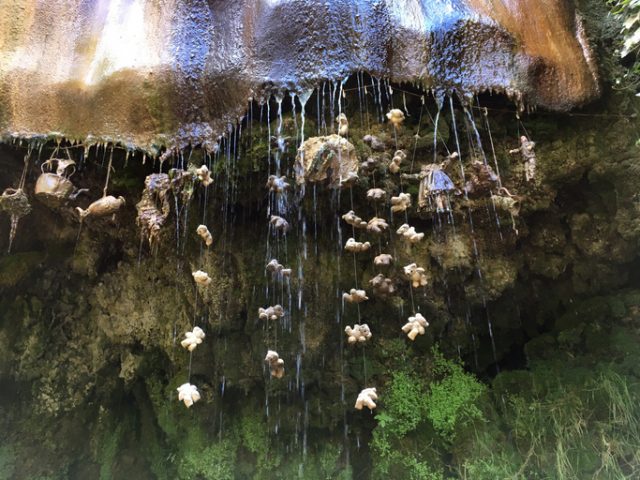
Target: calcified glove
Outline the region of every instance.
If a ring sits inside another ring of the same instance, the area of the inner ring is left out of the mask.
[[[355,408],[358,410],[362,410],[365,406],[371,410],[375,409],[377,405],[374,401],[378,399],[376,388],[366,388],[360,392],[355,403]]]
[[[283,377],[285,372],[284,367],[284,360],[280,358],[278,353],[274,351],[269,350],[265,358],[265,362],[269,365],[271,376],[279,379]]]
[[[289,223],[283,218],[279,216],[273,215],[272,215],[270,219],[270,223],[274,228],[277,231],[283,232],[283,233],[288,231],[289,229]]]
[[[207,247],[211,246],[213,242],[213,239],[211,234],[206,225],[199,225],[196,230],[196,232],[202,239]]]
[[[177,388],[178,394],[178,400],[183,401],[186,407],[188,408],[201,399],[201,397],[198,391],[196,386],[189,383],[186,383]]]
[[[371,245],[370,242],[363,242],[365,243],[355,241],[353,238],[349,238],[346,243],[344,249],[349,252],[353,253],[357,253],[364,252],[370,249]]]
[[[289,277],[292,272],[292,268],[286,268],[281,264],[279,263],[277,259],[272,259],[266,266],[266,270],[272,274],[281,275],[285,277]]]
[[[407,193],[401,193],[396,197],[391,197],[391,209],[393,213],[403,212],[407,210],[407,208],[411,206],[411,195]]]
[[[418,243],[420,241],[424,238],[424,233],[417,233],[414,227],[410,227],[408,224],[404,224],[395,232],[399,235],[403,235],[401,236],[412,244]]]
[[[368,300],[365,290],[351,289],[349,294],[343,292],[343,299],[349,303],[360,303]]]
[[[276,320],[284,316],[284,310],[282,306],[278,304],[274,306],[270,306],[266,308],[259,308],[259,318],[262,320]]]
[[[383,253],[379,255],[374,258],[374,265],[379,266],[389,266],[393,263],[393,259],[392,255]]]
[[[289,189],[290,185],[286,180],[287,180],[286,176],[277,177],[276,175],[270,175],[267,182],[266,187],[272,192],[278,193],[282,193]]]
[[[386,197],[386,191],[380,188],[372,188],[367,191],[367,199],[371,201],[383,201]]]
[[[370,233],[380,234],[386,231],[389,227],[386,221],[382,218],[377,217],[373,217],[367,224],[367,231],[372,232]]]
[[[390,123],[391,123],[396,127],[400,126],[403,122],[405,118],[404,112],[402,110],[398,109],[391,109],[386,115]]]
[[[212,282],[212,280],[206,272],[199,270],[191,273],[196,283],[199,285],[207,286],[208,285]]]
[[[415,316],[409,317],[408,322],[402,327],[402,331],[407,334],[408,338],[413,341],[414,341],[417,335],[424,335],[426,327],[430,326],[429,325],[425,318],[419,313],[416,313]]]
[[[342,219],[348,224],[356,228],[362,229],[366,228],[367,224],[363,219],[357,216],[353,210],[351,210],[342,216]]]
[[[358,325],[360,324],[355,324],[352,329],[349,325],[345,328],[345,332],[348,337],[348,344],[360,343],[364,343],[369,340],[372,336],[371,332],[367,324]]]
[[[181,342],[181,346],[191,352],[200,344],[201,344],[205,337],[205,333],[200,327],[196,326],[193,330],[185,333],[185,338]]]
[[[375,294],[379,296],[385,297],[394,293],[395,291],[395,287],[391,279],[386,277],[382,274],[378,274],[378,275],[371,279],[369,283],[370,283]]]
[[[418,266],[414,263],[404,267],[404,274],[412,283],[413,288],[418,288],[427,285],[427,279],[425,273],[425,269],[421,267],[416,267]]]
[[[203,165],[197,169],[196,170],[196,174],[198,178],[204,187],[208,187],[213,181],[213,180],[210,176],[210,172],[207,166]]]
[[[400,150],[396,151],[389,165],[389,171],[394,174],[399,172],[400,170],[401,165],[402,161],[406,158],[406,154],[403,151]]]

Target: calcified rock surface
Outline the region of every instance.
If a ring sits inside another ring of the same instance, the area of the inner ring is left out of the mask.
[[[113,140],[154,152],[162,145],[183,146],[190,142],[211,146],[228,122],[234,122],[244,111],[248,99],[259,97],[272,88],[286,88],[301,92],[326,79],[341,79],[350,73],[362,70],[398,81],[419,81],[426,86],[468,92],[497,89],[533,104],[562,110],[584,102],[597,95],[597,79],[579,17],[567,1],[559,0],[388,0],[384,1],[246,0],[210,3],[182,0],[158,3],[150,0],[52,1],[16,0],[2,3],[0,23],[0,134],[24,136],[57,134],[85,141]]]

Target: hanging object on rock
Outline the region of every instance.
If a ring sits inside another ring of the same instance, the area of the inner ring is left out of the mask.
[[[196,386],[189,383],[186,383],[177,388],[178,394],[178,400],[183,402],[186,407],[189,408],[195,403],[201,399],[200,393],[198,391]]]
[[[120,208],[126,204],[125,198],[121,196],[117,198],[113,196],[109,195],[101,198],[91,203],[87,209],[83,209],[79,207],[75,207],[78,213],[81,221],[90,216],[93,217],[100,217],[115,214]]]
[[[8,251],[10,253],[17,230],[19,220],[31,212],[31,207],[26,194],[22,188],[6,188],[0,197],[0,211],[6,211],[10,217],[10,227]]]
[[[366,161],[361,162],[359,169],[362,174],[367,175],[373,174],[377,169],[379,165],[380,161],[377,157],[368,157]]]
[[[285,219],[281,217],[276,215],[272,215],[270,218],[270,225],[277,231],[282,233],[286,233],[289,229],[289,224]]]
[[[459,157],[456,151],[450,155],[440,164],[435,163],[422,165],[420,173],[403,175],[402,178],[410,180],[420,180],[420,184],[418,198],[418,206],[419,210],[433,209],[432,205],[435,204],[437,212],[442,212],[449,211],[450,207],[447,194],[457,190],[454,184],[444,170],[455,159]]]
[[[397,151],[396,151],[389,165],[389,170],[390,172],[395,174],[399,172],[400,170],[402,161],[406,159],[406,155],[403,151],[399,150]]]
[[[281,305],[277,304],[277,305],[266,307],[268,308],[259,308],[258,313],[259,319],[264,320],[270,320],[274,321],[280,318],[284,317],[284,310]]]
[[[343,293],[343,300],[349,303],[353,303],[358,304],[368,300],[365,290],[357,289],[352,288],[349,293]]]
[[[168,174],[162,173],[157,173],[146,176],[145,185],[140,202],[135,205],[138,213],[136,222],[141,230],[141,234],[146,238],[151,246],[155,245],[159,238],[161,230],[167,219],[171,211],[170,202],[168,196],[171,189],[171,182]]]
[[[411,281],[413,288],[418,288],[427,285],[427,280],[424,268],[418,267],[416,263],[413,263],[404,267],[404,275]]]
[[[335,134],[329,136],[313,137],[305,141],[299,149],[295,164],[296,180],[299,185],[308,182],[319,182],[327,180],[331,188],[340,188],[343,181],[351,182],[354,178],[353,174],[357,175],[358,163],[355,147],[343,137]]]
[[[375,202],[384,201],[386,197],[386,191],[380,188],[372,188],[367,191],[367,199],[373,202]]]
[[[407,193],[401,193],[397,196],[391,198],[391,210],[393,213],[397,213],[406,211],[411,205],[411,195]]]
[[[536,162],[537,164],[536,154],[534,149],[536,144],[524,135],[520,137],[520,147],[509,151],[510,154],[516,154],[520,153],[522,162],[524,166],[525,182],[535,181],[536,171]]]
[[[423,239],[425,234],[416,232],[415,228],[408,225],[408,224],[404,224],[395,232],[400,235],[411,244],[415,244],[419,242]]]
[[[405,116],[403,111],[399,109],[391,109],[386,115],[387,118],[391,124],[395,127],[400,127],[404,121],[405,120]]]
[[[206,272],[199,270],[191,273],[193,274],[192,275],[196,284],[203,286],[208,286],[212,281],[212,280]]]
[[[350,188],[352,187],[358,182],[359,178],[356,172],[348,172],[346,177],[340,179],[340,188]]]
[[[521,197],[516,195],[511,194],[506,188],[503,187],[498,190],[498,195],[491,195],[491,200],[496,210],[500,211],[504,211],[510,213],[514,217],[518,217],[521,207],[520,203],[521,201]]]
[[[207,166],[203,164],[202,166],[196,169],[196,174],[198,179],[202,184],[204,187],[208,187],[212,182],[213,184],[213,180],[210,175],[210,172]]]
[[[354,228],[363,229],[367,228],[367,223],[361,218],[357,216],[353,210],[350,211],[343,215],[342,214],[342,219],[348,224],[354,227]]]
[[[211,246],[213,242],[213,238],[207,226],[202,224],[197,227],[196,232],[202,239],[207,247]]]
[[[389,227],[389,226],[385,219],[377,217],[372,217],[367,224],[367,231],[371,233],[380,234],[384,233]]]
[[[371,245],[370,242],[358,242],[353,238],[349,238],[346,243],[344,248],[346,252],[357,253],[364,252],[370,249]]]
[[[347,136],[348,134],[349,129],[349,125],[347,117],[344,113],[341,113],[336,120],[338,124],[338,134],[343,137]]]
[[[366,324],[356,324],[352,327],[348,326],[345,328],[345,332],[348,338],[348,343],[351,344],[360,343],[364,343],[371,339],[372,334],[368,325]]]
[[[50,159],[41,164],[41,174],[36,181],[35,190],[36,197],[49,206],[59,206],[69,200],[75,200],[78,195],[90,191],[87,189],[77,189],[69,179],[75,172],[75,164],[74,160]],[[53,171],[55,167],[55,174]]]
[[[407,334],[407,336],[410,340],[414,341],[417,335],[424,335],[425,331],[429,324],[426,320],[420,313],[416,313],[415,316],[409,317],[408,322],[402,327],[402,331]]]
[[[386,297],[393,294],[395,291],[395,287],[392,280],[386,277],[382,274],[378,274],[369,281],[372,287],[374,294],[382,297]]]
[[[292,268],[286,268],[281,264],[279,263],[277,259],[272,259],[266,266],[266,270],[272,274],[281,275],[285,277],[289,277],[292,272]]]
[[[374,258],[374,265],[384,267],[389,266],[393,263],[393,259],[392,255],[383,253],[379,255]]]
[[[376,388],[366,388],[361,391],[358,396],[355,405],[356,410],[361,410],[365,407],[371,410],[375,409],[377,405],[375,402],[378,398],[376,391]]]
[[[267,182],[266,187],[272,192],[278,193],[282,193],[286,191],[290,188],[290,184],[286,181],[288,177],[284,176],[279,177],[275,175],[270,175]]]
[[[368,145],[369,145],[372,150],[377,151],[383,151],[387,148],[386,147],[383,141],[382,141],[376,136],[368,134],[363,137],[363,142]]]
[[[280,358],[278,353],[276,351],[268,350],[265,361],[269,366],[271,376],[279,379],[283,378],[285,373],[284,364],[284,360]]]
[[[199,344],[201,344],[206,336],[203,330],[199,327],[195,326],[193,330],[185,333],[185,338],[181,342],[181,346],[186,349],[190,352],[193,352]]]
[[[487,194],[499,187],[499,177],[496,175],[491,166],[482,161],[477,160],[473,160],[470,168],[466,170],[469,174],[469,179],[465,184],[465,192],[471,197],[476,197]]]

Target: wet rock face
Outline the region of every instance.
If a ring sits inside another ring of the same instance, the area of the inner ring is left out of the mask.
[[[262,96],[266,88],[284,88],[302,92],[327,79],[340,80],[352,72],[363,71],[397,80],[418,81],[432,87],[468,92],[499,90],[531,103],[562,110],[593,98],[598,91],[596,74],[580,19],[567,1],[414,0],[402,2],[363,0],[352,2],[308,0],[242,0],[206,3],[183,0],[160,6],[153,1],[51,2],[20,0],[0,12],[0,104],[13,106],[0,109],[0,133],[30,136],[60,132],[69,138],[111,139],[152,151],[165,144],[183,146],[190,142],[210,145],[228,124],[244,114],[248,97]]]

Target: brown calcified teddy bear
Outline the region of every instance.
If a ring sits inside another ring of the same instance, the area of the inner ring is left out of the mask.
[[[389,266],[393,263],[393,259],[392,255],[384,253],[379,255],[374,258],[374,265],[378,266],[382,266],[384,267]]]
[[[403,224],[396,232],[397,234],[401,236],[412,244],[415,244],[421,241],[424,237],[424,233],[420,233],[416,232],[415,228],[411,227],[407,224]]]
[[[344,113],[342,113],[337,117],[336,121],[338,124],[338,134],[343,137],[344,137],[348,135],[349,127],[349,123],[347,117]]]
[[[386,198],[386,191],[380,188],[372,188],[367,191],[367,198],[369,201],[376,202],[384,201]]]
[[[270,223],[274,228],[275,230],[280,232],[285,233],[289,230],[289,224],[285,219],[281,217],[276,215],[272,215],[270,219]]]
[[[202,343],[206,335],[203,330],[199,327],[195,325],[193,331],[189,331],[185,333],[185,338],[181,342],[181,346],[186,349],[190,352],[193,352],[198,345]]]
[[[520,153],[522,161],[524,165],[525,181],[528,182],[535,180],[537,159],[536,158],[536,154],[534,150],[536,144],[524,135],[520,137],[520,147],[509,151],[510,154],[515,154]]]
[[[361,391],[358,396],[355,405],[356,410],[362,410],[365,406],[371,410],[375,409],[377,405],[375,402],[378,398],[376,391],[376,388],[366,388]]]
[[[397,151],[396,151],[389,165],[389,170],[390,172],[395,174],[399,172],[400,170],[402,161],[406,159],[406,155],[403,151],[399,150]]]
[[[391,198],[391,212],[396,213],[403,212],[407,210],[407,208],[411,206],[411,195],[407,193],[401,193],[397,196]]]
[[[193,277],[195,282],[199,285],[205,286],[209,285],[212,281],[212,280],[206,272],[199,270],[191,273]]]
[[[344,248],[346,252],[357,253],[364,252],[370,249],[371,245],[370,242],[358,242],[353,238],[349,238],[346,243]]]
[[[386,221],[382,218],[377,217],[373,217],[367,224],[367,230],[371,233],[380,234],[385,232],[389,227]]]
[[[369,326],[366,324],[358,325],[360,324],[356,324],[352,327],[348,326],[345,328],[345,332],[348,337],[348,343],[351,344],[360,343],[364,343],[368,341],[372,336]]]
[[[292,272],[292,268],[286,268],[281,264],[279,263],[277,259],[272,259],[266,266],[266,270],[273,274],[280,275],[285,277],[289,277]]]
[[[258,314],[261,320],[276,320],[284,316],[284,308],[278,304],[274,306],[270,306],[266,308],[259,308]]]
[[[383,274],[378,274],[369,281],[375,294],[379,296],[385,297],[390,295],[395,292],[395,287],[392,280],[390,278],[386,278]]]
[[[213,180],[210,175],[210,172],[207,166],[203,164],[202,166],[197,169],[196,170],[196,175],[204,187],[208,187],[212,182],[213,184]]]
[[[480,160],[474,159],[471,164],[469,169],[467,169],[469,179],[465,184],[465,188],[466,192],[469,196],[476,197],[487,194],[499,186],[499,177],[494,172],[491,166]]]
[[[278,353],[276,351],[268,350],[265,361],[269,366],[271,376],[279,379],[283,378],[285,372],[284,365],[284,360],[280,358]]]
[[[399,109],[391,109],[386,115],[387,118],[391,124],[395,127],[400,127],[404,121],[405,120],[405,116],[403,111]]]
[[[367,223],[361,218],[357,216],[353,210],[350,211],[343,215],[342,218],[346,223],[356,228],[363,229],[367,227]]]
[[[425,273],[425,269],[421,267],[418,267],[416,263],[413,263],[404,267],[404,273],[407,278],[411,281],[413,288],[417,288],[428,285],[427,279]]]
[[[213,242],[213,239],[211,234],[209,230],[206,225],[199,225],[196,230],[196,232],[202,239],[207,247],[211,246]]]
[[[343,293],[343,299],[349,303],[360,303],[368,300],[365,290],[357,289],[352,288],[349,293]]]
[[[424,335],[426,327],[430,326],[429,325],[425,318],[419,313],[416,313],[415,316],[409,317],[408,322],[402,327],[402,331],[407,334],[408,338],[413,341],[414,341],[417,335]]]
[[[270,175],[267,182],[266,187],[272,192],[278,193],[282,193],[286,191],[290,188],[290,184],[285,180],[287,180],[286,176],[277,177],[276,175]]]

